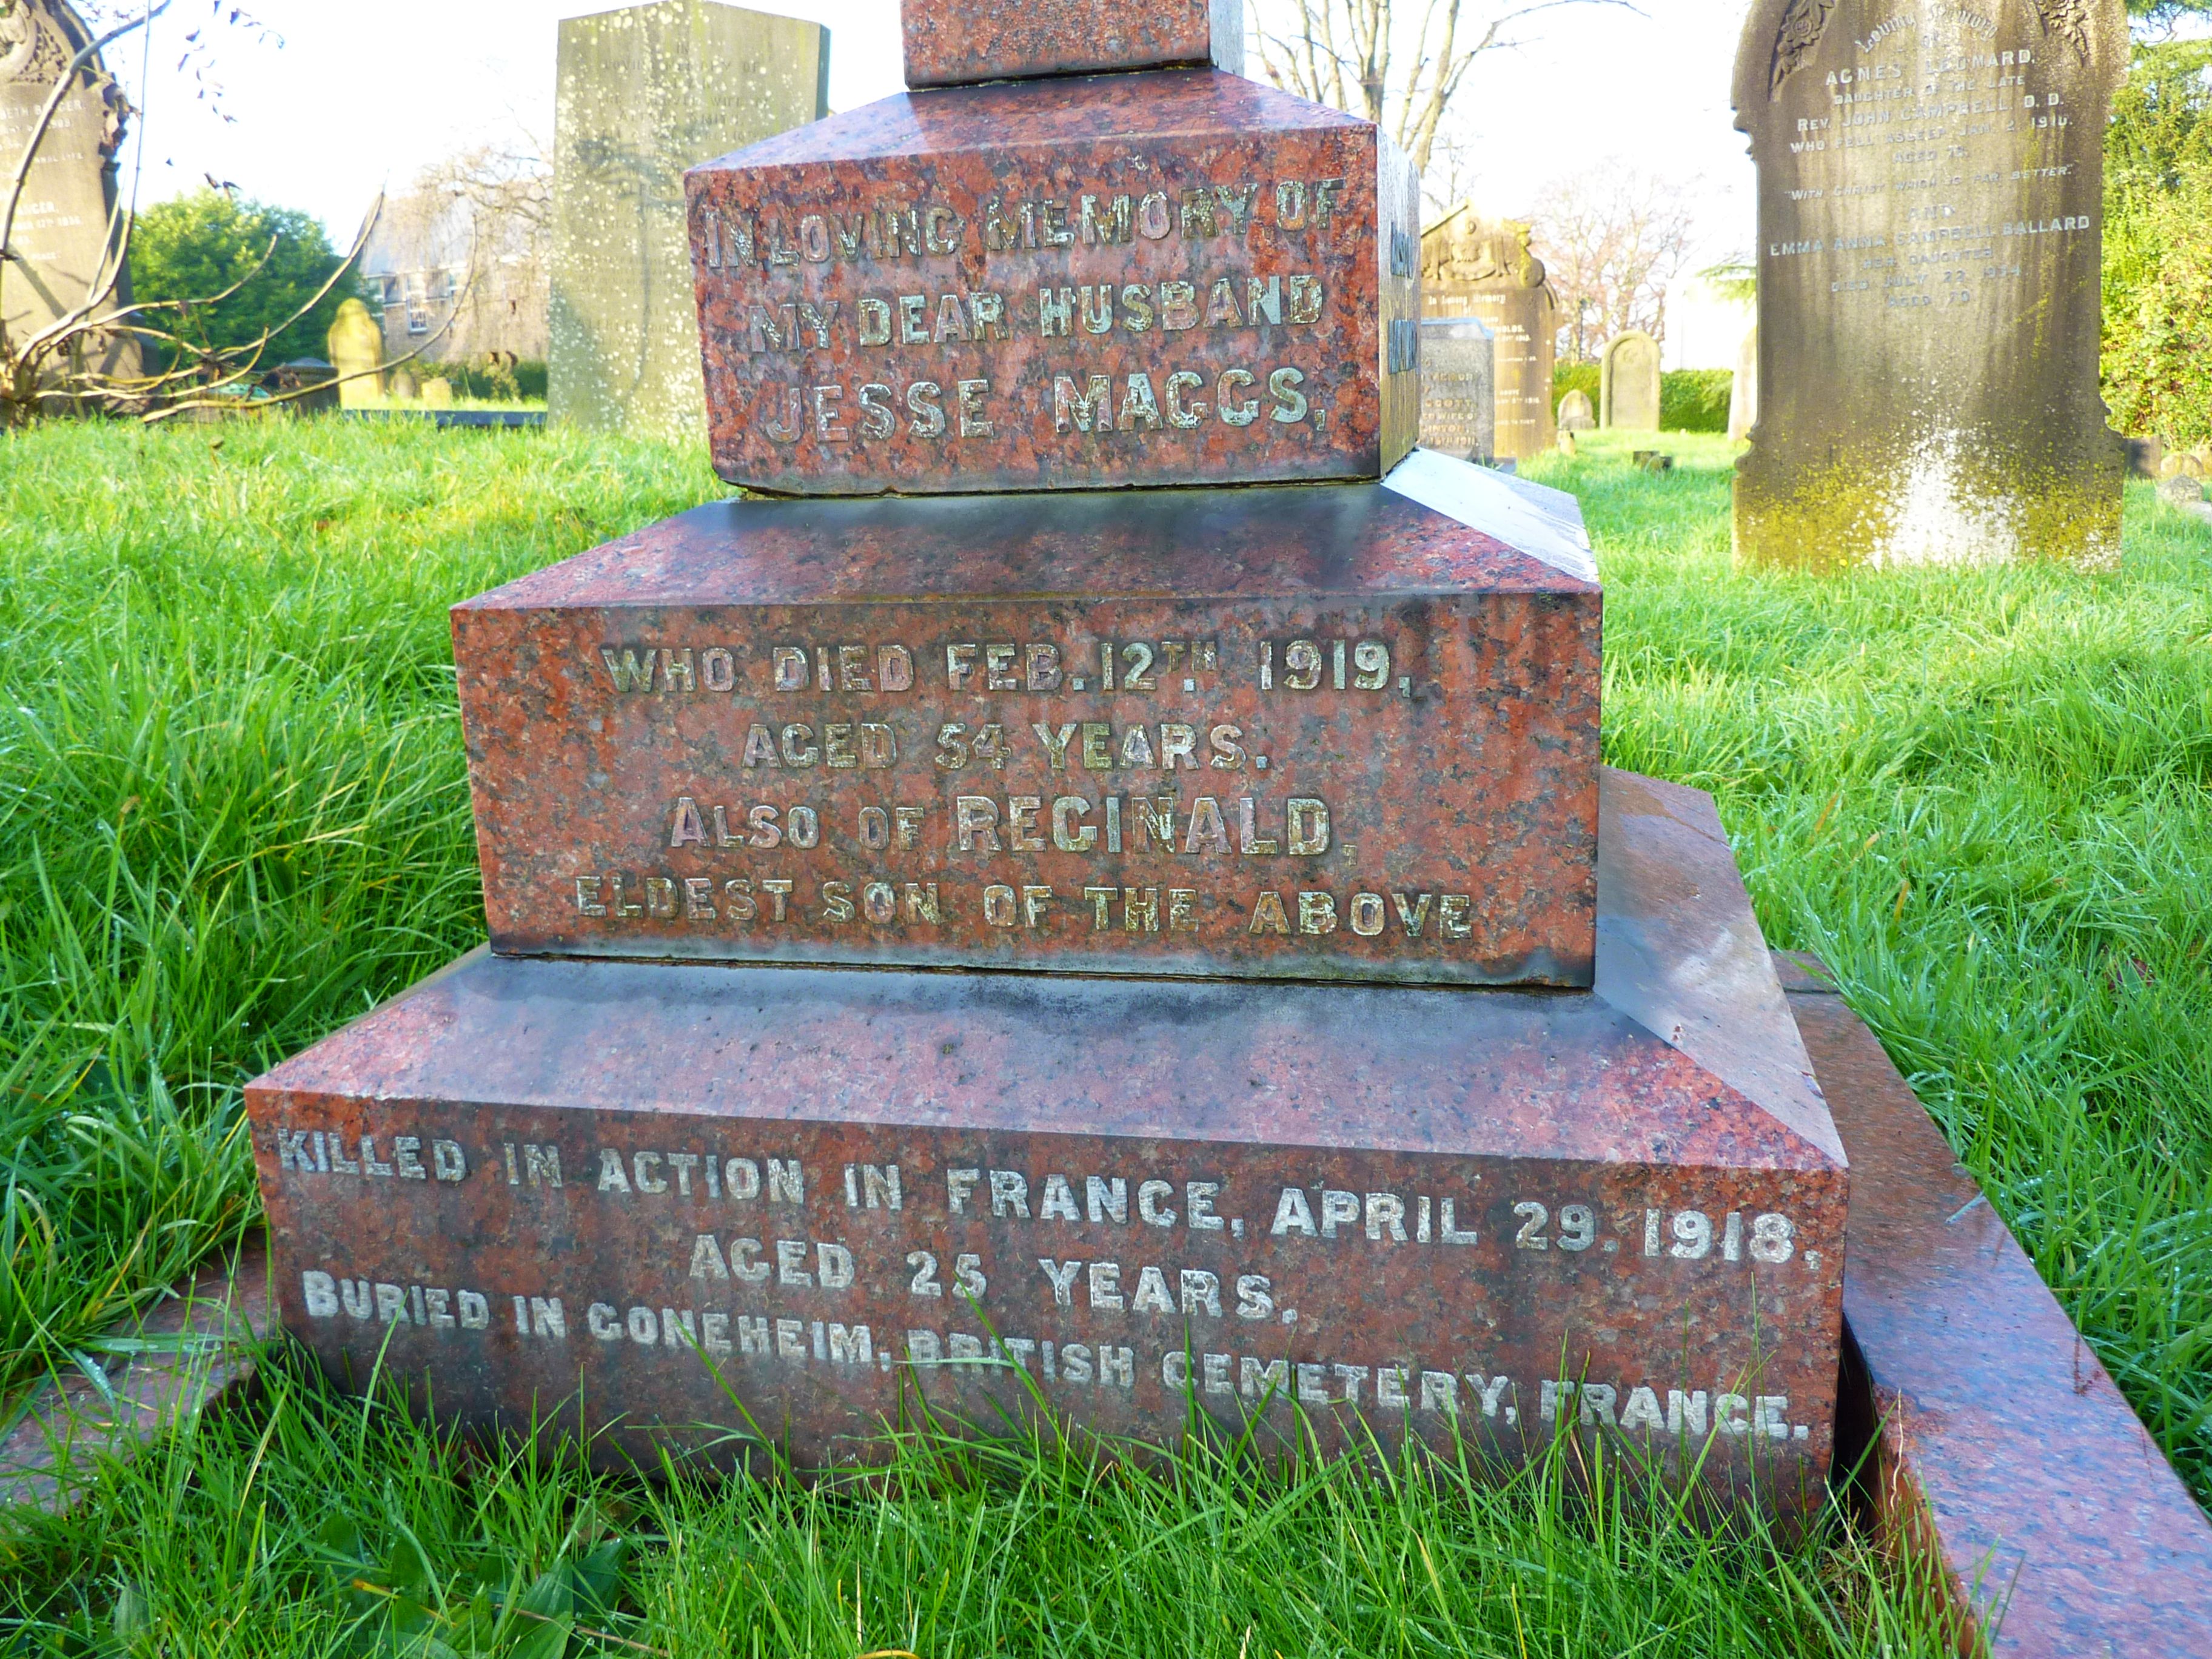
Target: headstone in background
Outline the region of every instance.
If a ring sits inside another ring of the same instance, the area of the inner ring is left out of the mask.
[[[1419,356],[1421,400],[1419,441],[1422,447],[1466,459],[1488,461],[1495,453],[1495,339],[1488,329],[1475,319],[1429,319],[1421,322]]]
[[[1243,0],[1141,0],[1117,8],[1109,29],[1098,28],[1094,0],[905,0],[901,7],[906,83],[915,88],[1119,69],[1209,64],[1241,75],[1244,67]]]
[[[698,316],[684,216],[684,169],[817,118],[825,112],[829,32],[817,25],[699,0],[666,0],[562,21],[558,36],[548,419],[592,428],[669,433],[701,430],[702,390]]]
[[[2185,473],[2176,473],[2161,480],[2156,489],[2160,500],[2174,505],[2195,505],[2205,500],[2203,481],[2199,477]]]
[[[1591,402],[1586,392],[1577,388],[1568,391],[1560,399],[1556,417],[1557,429],[1567,431],[1587,431],[1595,429],[1598,424]]]
[[[2111,95],[2129,57],[2129,30],[2122,0],[1998,0],[1974,8],[1881,0],[1755,0],[1735,61],[1735,105],[1758,168],[1760,434],[1735,473],[1735,540],[1746,556],[1819,565],[1968,561],[2029,555],[2116,556],[2124,453],[2099,397],[2102,146]]]
[[[1550,449],[1553,444],[1553,386],[1557,310],[1542,263],[1530,252],[1531,227],[1518,222],[1482,221],[1468,204],[1423,230],[1421,252],[1424,313],[1437,318],[1474,316],[1486,325],[1494,336],[1497,397],[1495,454],[1501,459],[1524,459]]]
[[[450,409],[453,406],[454,394],[451,381],[441,376],[426,379],[421,385],[421,399],[425,407]]]
[[[1601,352],[1600,424],[1607,429],[1658,430],[1661,422],[1661,355],[1657,342],[1641,330],[1627,330],[1608,340]]]
[[[1755,324],[1745,334],[1740,344],[1730,389],[1728,434],[1731,442],[1747,440],[1758,419],[1758,329]]]
[[[9,238],[11,258],[0,264],[0,315],[11,337],[20,342],[83,307],[102,280],[115,247],[116,156],[130,106],[96,53],[81,70],[58,106],[32,162]],[[82,19],[62,0],[15,0],[0,17],[0,164],[12,171],[60,74],[93,37]],[[121,330],[97,336],[75,366],[130,378],[143,372],[137,336]],[[131,302],[127,270],[101,309],[110,313]]]
[[[402,366],[392,373],[387,383],[390,399],[393,401],[412,401],[418,397],[418,383],[416,376],[410,368]]]
[[[384,342],[381,326],[362,299],[348,297],[338,307],[327,337],[327,349],[339,380],[337,389],[340,408],[368,407],[380,402],[384,396],[384,378],[381,371]]]

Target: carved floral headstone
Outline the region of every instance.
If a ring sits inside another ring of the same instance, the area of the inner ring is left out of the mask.
[[[1745,556],[1822,565],[1949,562],[2039,555],[2107,556],[2118,551],[2123,444],[2107,428],[2098,388],[2103,137],[2111,94],[2127,59],[2128,30],[2121,0],[1757,0],[1747,20],[1735,67],[1735,105],[1759,170],[1759,428],[1735,480],[1735,543]]]

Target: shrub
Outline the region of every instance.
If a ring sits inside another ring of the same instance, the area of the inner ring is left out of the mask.
[[[1559,404],[1571,391],[1580,390],[1589,398],[1594,413],[1599,409],[1601,389],[1601,367],[1595,361],[1583,362],[1565,362],[1554,364],[1553,404],[1555,415]]]
[[[1662,429],[1674,431],[1725,433],[1734,374],[1725,369],[1670,371],[1662,374]],[[1580,389],[1588,396],[1594,413],[1601,413],[1601,369],[1598,362],[1556,363],[1554,372],[1553,402],[1555,412],[1569,392]]]
[[[143,210],[132,228],[130,258],[135,301],[202,301],[246,279],[238,292],[213,305],[192,304],[184,314],[156,313],[149,320],[194,345],[219,349],[243,347],[304,307],[343,263],[319,222],[307,214],[205,190]],[[359,277],[350,273],[341,278],[303,318],[278,331],[260,356],[264,368],[301,357],[325,357],[326,337],[339,304],[359,291]]]
[[[1731,369],[1687,369],[1668,372],[1662,375],[1661,426],[1667,431],[1726,433],[1733,382]]]
[[[2184,40],[2137,46],[2107,133],[2103,272],[2102,381],[2114,424],[2122,430],[2185,446],[2212,441],[2212,378],[2205,369],[2212,339],[2212,128],[2211,41]]]
[[[418,380],[441,377],[449,381],[457,398],[483,400],[542,399],[546,396],[547,367],[544,360],[525,360],[509,368],[479,360],[433,362],[419,360],[408,366]]]

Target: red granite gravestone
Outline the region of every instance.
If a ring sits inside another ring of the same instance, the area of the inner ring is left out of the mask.
[[[287,1327],[356,1387],[380,1364],[467,1427],[587,1431],[605,1459],[666,1447],[729,1465],[769,1436],[805,1466],[882,1455],[876,1431],[920,1401],[984,1430],[1025,1410],[1164,1446],[1199,1412],[1281,1445],[1304,1419],[1331,1449],[1410,1434],[1517,1461],[1558,1434],[1629,1451],[1720,1493],[1802,1507],[1831,1456],[1847,1183],[1844,1158],[1710,801],[1598,765],[1598,575],[1571,497],[1406,445],[1418,412],[1412,192],[1370,126],[1204,69],[963,87],[890,101],[695,170],[690,183],[715,457],[725,476],[800,496],[903,494],[932,499],[742,501],[703,507],[455,607],[453,632],[492,945],[257,1081],[247,1095]],[[963,52],[1019,41],[1003,7],[978,3],[909,16],[970,26]]]
[[[1418,188],[1409,163],[1370,125],[1218,70],[1190,70],[949,88],[894,97],[766,141],[687,174],[714,465],[725,479],[754,489],[797,494],[924,493],[1375,477],[1407,451],[1418,431]]]
[[[1243,67],[1243,0],[913,0],[902,7],[905,80],[916,88],[1039,76],[1207,64],[1240,74]]]

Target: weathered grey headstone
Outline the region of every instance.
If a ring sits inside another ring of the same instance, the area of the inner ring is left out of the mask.
[[[1556,417],[1558,428],[1565,431],[1587,431],[1595,429],[1597,422],[1592,404],[1587,393],[1577,388],[1570,390],[1559,401]]]
[[[667,0],[562,21],[559,33],[548,405],[549,419],[592,428],[670,433],[703,430],[704,388],[682,179],[684,169],[824,115],[830,33],[818,25],[698,0]]]
[[[403,366],[393,371],[388,380],[389,397],[392,401],[413,401],[418,396],[418,384],[416,376],[409,368]]]
[[[1419,441],[1421,447],[1466,459],[1488,461],[1495,448],[1495,340],[1490,331],[1476,319],[1430,319],[1420,323],[1420,373],[1421,395]]]
[[[362,300],[349,297],[340,304],[327,337],[327,350],[338,378],[337,392],[340,408],[369,407],[383,400],[384,383],[380,370],[384,345],[382,328]]]
[[[1735,68],[1735,107],[1758,167],[1759,434],[1735,476],[1735,542],[1746,556],[1818,565],[1968,561],[2035,554],[2105,556],[2118,552],[2123,450],[2098,397],[2102,147],[2111,94],[2127,61],[2130,35],[2121,0],[1754,0]]]
[[[1494,335],[1496,399],[1494,453],[1500,459],[1527,459],[1552,448],[1555,438],[1552,398],[1557,310],[1542,263],[1530,252],[1531,227],[1522,223],[1481,220],[1469,203],[1424,229],[1422,241],[1424,314],[1438,318],[1475,317]]]
[[[1657,342],[1644,330],[1627,330],[1608,340],[1601,351],[1601,425],[1609,428],[1657,431],[1661,423],[1662,356]]]
[[[1747,440],[1758,419],[1758,330],[1755,324],[1746,333],[1739,347],[1730,391],[1728,435],[1731,441]]]
[[[8,240],[9,258],[0,263],[0,320],[17,345],[88,307],[109,274],[118,243],[115,158],[129,106],[96,53],[76,73],[36,150]],[[64,0],[0,0],[0,167],[11,173],[59,78],[73,58],[94,36]],[[97,336],[75,365],[126,377],[141,372],[137,336],[119,330]],[[105,315],[130,303],[127,270],[97,310]]]
[[[2205,498],[2202,478],[2185,473],[2176,473],[2160,481],[2156,489],[2160,500],[2174,505],[2193,505],[2202,502]]]

